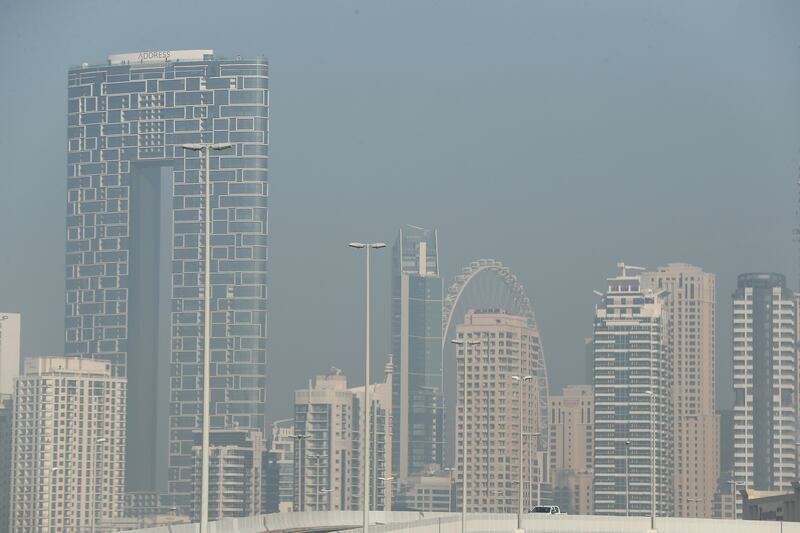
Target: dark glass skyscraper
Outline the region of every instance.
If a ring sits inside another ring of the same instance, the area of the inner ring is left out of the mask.
[[[797,476],[797,395],[798,381],[797,344],[797,296],[787,287],[785,275],[773,273],[745,273],[738,276],[736,290],[733,294],[733,387],[735,396],[733,430],[734,454],[734,481],[749,491],[791,491]],[[742,501],[737,496],[736,503],[737,514],[742,512]]]
[[[392,469],[401,479],[441,468],[443,458],[442,335],[442,314],[443,286],[439,271],[437,231],[406,225],[401,228],[393,248],[392,269],[391,332],[391,347],[395,363],[392,392],[393,422]]]
[[[264,431],[267,312],[268,110],[268,65],[265,59],[223,59],[209,50],[143,52],[110,56],[107,64],[74,68],[69,71],[68,130],[65,354],[111,361],[115,375],[128,377],[127,491],[171,492],[179,506],[190,505],[193,467],[192,434],[201,427],[203,319],[203,181],[203,159],[199,153],[180,148],[183,143],[233,143],[234,147],[211,154],[212,207],[211,344],[211,427]]]

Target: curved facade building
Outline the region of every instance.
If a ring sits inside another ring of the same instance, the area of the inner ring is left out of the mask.
[[[541,341],[538,329],[526,316],[512,314],[502,309],[468,310],[462,322],[455,327],[457,339],[478,344],[456,347],[457,396],[455,409],[456,427],[455,450],[456,486],[466,482],[467,500],[463,504],[460,488],[454,499],[458,510],[465,505],[467,512],[513,512],[518,507],[519,483],[523,484],[523,505],[529,508],[537,501],[548,501],[544,474],[545,462],[539,446],[546,436],[539,414],[539,399],[538,380],[516,380],[511,376],[537,376],[542,355]],[[462,467],[465,453],[467,466],[466,473]],[[465,394],[467,407],[464,411]]]
[[[207,50],[132,53],[109,56],[107,64],[74,68],[69,70],[65,354],[111,362],[113,375],[128,377],[128,393],[126,490],[170,492],[179,506],[190,505],[193,467],[192,441],[201,421],[203,325],[203,181],[203,159],[200,153],[181,149],[184,143],[233,143],[233,147],[211,153],[213,235],[211,239],[212,299],[211,427],[264,431],[267,321],[268,159],[269,115],[268,65],[265,59],[224,59]]]

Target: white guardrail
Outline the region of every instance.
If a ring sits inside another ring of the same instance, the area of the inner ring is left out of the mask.
[[[209,533],[263,533],[270,532],[293,533],[347,531],[351,533],[361,533],[361,521],[363,516],[360,511],[325,511],[270,514],[243,518],[231,518],[209,523]],[[521,524],[527,533],[648,533],[650,529],[650,519],[646,517],[628,517],[565,515],[541,515],[525,514]],[[759,521],[677,518],[656,518],[656,529],[657,533],[800,533],[800,523]],[[371,533],[406,531],[413,533],[461,533],[461,519],[459,513],[387,512],[370,512]],[[518,524],[516,514],[484,513],[469,513],[467,517],[467,533],[478,533],[513,532]],[[199,533],[199,523],[155,527],[129,531],[129,533]]]

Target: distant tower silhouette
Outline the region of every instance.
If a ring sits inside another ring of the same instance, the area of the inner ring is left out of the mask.
[[[797,201],[795,214],[796,224],[795,228],[792,231],[793,237],[793,241],[797,243],[798,263],[797,265],[798,269],[798,281],[797,290],[800,291],[800,171],[798,172],[797,189]]]

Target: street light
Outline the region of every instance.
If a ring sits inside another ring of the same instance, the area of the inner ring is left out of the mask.
[[[96,474],[97,462],[97,451],[103,444],[107,442],[107,438],[102,437],[95,440],[95,446],[93,446],[93,462],[91,472],[91,486],[92,498],[91,507],[92,511],[91,520],[91,533],[95,533],[96,529],[95,525],[96,519],[96,503],[97,493],[96,486],[97,478]]]
[[[695,516],[696,518],[699,512],[699,503],[704,501],[704,498],[690,498],[686,500],[689,502],[695,503]]]
[[[204,199],[205,209],[204,252],[204,336],[203,361],[202,434],[201,461],[201,502],[200,533],[208,533],[208,519],[209,451],[210,407],[211,392],[210,387],[210,367],[211,301],[211,223],[212,219],[211,202],[210,150],[218,151],[233,147],[233,143],[191,143],[180,145],[185,150],[205,152],[205,176]]]
[[[370,435],[369,431],[371,406],[369,398],[370,364],[370,250],[386,248],[386,244],[381,242],[372,243],[350,242],[349,247],[357,249],[364,249],[366,253],[366,305],[365,328],[365,383],[363,412],[364,410],[363,437],[364,457],[362,465],[363,475],[363,496],[362,500],[363,516],[363,533],[367,533],[369,525],[369,495],[370,461],[369,457],[370,449]]]
[[[650,530],[655,531],[656,498],[655,493],[656,480],[655,453],[655,415],[654,411],[655,401],[655,392],[652,390],[646,390],[645,394],[650,397],[650,417],[651,433],[650,437],[651,443],[651,526]]]
[[[462,463],[462,509],[461,511],[462,533],[466,533],[466,502],[467,492],[466,488],[467,462],[467,386],[468,382],[467,377],[467,347],[479,345],[481,340],[452,339],[450,342],[457,346],[462,347],[464,352],[463,385],[464,392],[462,400],[463,420],[463,440]]]
[[[50,469],[51,474],[50,485],[50,502],[48,506],[50,509],[49,523],[56,522],[56,515],[57,507],[54,495],[56,483],[58,482],[58,472],[62,470],[60,466],[55,466]],[[66,503],[66,490],[64,490],[64,510],[61,511],[61,519],[64,520],[64,512],[67,508]]]
[[[383,482],[384,486],[384,495],[383,510],[385,511],[387,506],[386,487],[386,482],[394,479],[393,475],[386,477],[378,477],[377,479],[382,482]],[[377,485],[373,491],[373,508],[377,508]]]
[[[320,489],[318,494],[322,494],[324,495],[329,494],[333,492],[333,489]],[[326,505],[328,511],[332,510],[331,509],[330,497],[328,497],[328,501]]]
[[[733,520],[737,520],[736,501],[736,493],[735,486],[742,486],[746,483],[733,480],[726,482],[731,485],[732,509],[732,514]],[[733,476],[733,471],[732,474]]]
[[[536,432],[527,434],[531,439],[529,443],[529,475],[531,482],[533,478],[532,460],[533,446],[534,442],[536,443],[537,459],[538,472],[537,479],[537,506],[541,505],[540,497],[541,495],[541,488],[542,468],[539,462],[538,450],[539,438],[543,435],[539,432]],[[533,507],[532,502],[532,491],[530,491],[528,505],[529,509]],[[533,437],[537,437],[535,441],[533,439]]]
[[[626,496],[625,500],[626,510],[626,517],[630,516],[629,515],[629,495],[630,497],[629,486],[630,482],[629,477],[629,449],[631,444],[631,440],[625,440],[625,484]]]
[[[298,501],[299,499],[298,511],[305,511],[305,474],[304,470],[305,462],[305,451],[303,445],[303,441],[310,437],[307,433],[300,435],[289,435],[289,438],[297,440],[297,453],[300,460],[297,466],[298,492]],[[301,474],[304,478],[300,478]]]
[[[314,460],[315,467],[314,478],[314,487],[315,491],[314,493],[315,497],[314,502],[314,511],[319,511],[319,502],[320,484],[319,475],[321,466],[320,463],[323,456],[318,454],[309,456],[309,458]]]
[[[443,467],[443,471],[448,473],[450,477],[450,486],[452,487],[454,479],[456,479],[457,473],[457,467]],[[453,506],[454,500],[452,493],[451,495],[448,507],[448,512],[454,512]]]
[[[506,496],[506,492],[503,490],[495,489],[491,491],[491,493],[498,496],[502,496],[501,500],[502,504],[501,510],[504,513],[508,512],[509,509],[506,506],[507,501]]]
[[[485,431],[482,431],[483,435],[483,445],[485,449],[484,457],[480,458],[479,463],[485,463],[485,474],[487,491],[492,489],[492,462],[491,458],[492,444],[492,440],[490,437],[489,422],[491,418],[491,393],[488,389],[484,391],[485,411]],[[483,477],[484,473],[479,471],[478,478]],[[487,352],[486,363],[491,362]],[[480,414],[480,408],[478,405],[478,414]],[[477,400],[480,401],[480,396]]]
[[[800,478],[800,441],[796,441],[794,444],[795,448],[795,479]]]
[[[522,531],[523,496],[523,418],[522,414],[523,408],[523,382],[529,382],[533,379],[532,375],[519,376],[515,375],[510,378],[519,383],[518,407],[519,431],[519,449],[518,453],[519,459],[519,465],[518,469],[519,475],[518,506],[517,529]]]

